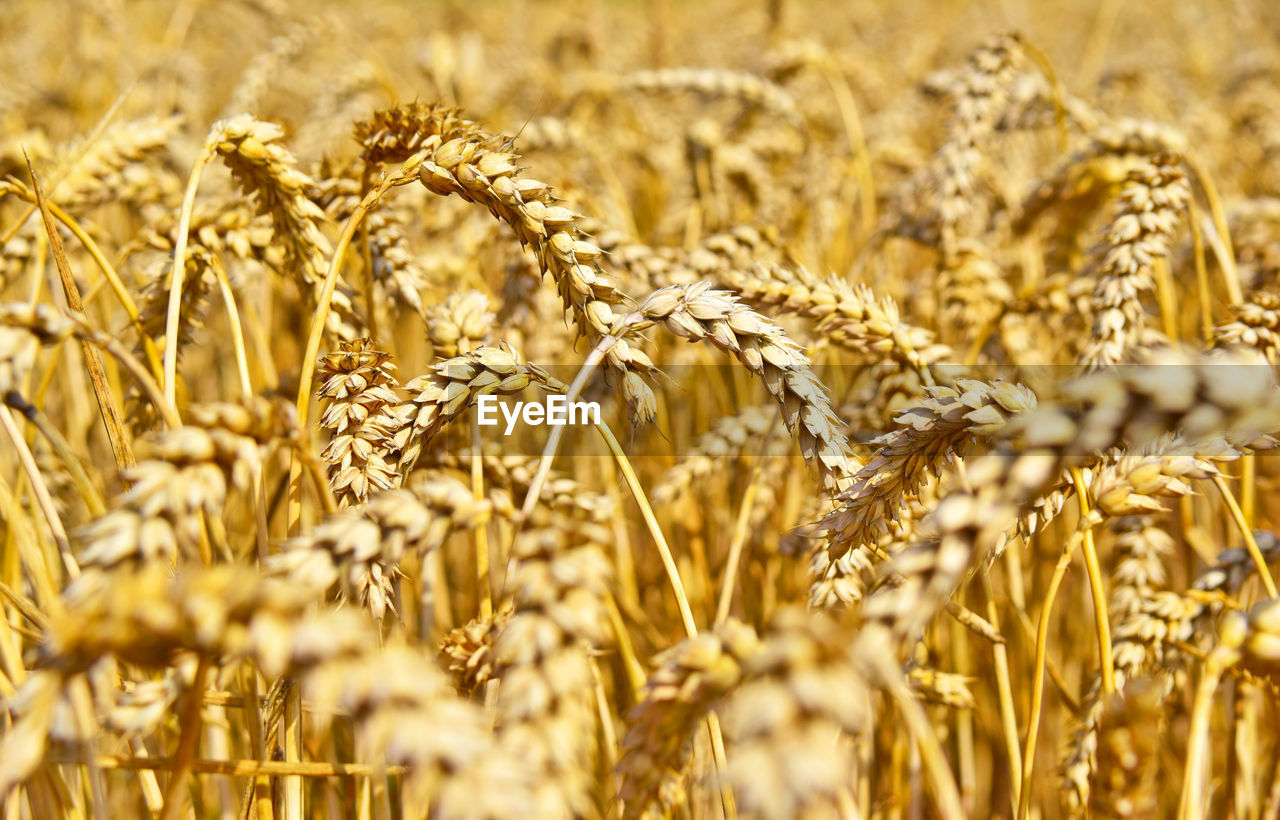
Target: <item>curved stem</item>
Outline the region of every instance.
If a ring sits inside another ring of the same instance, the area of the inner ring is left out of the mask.
[[[8,406],[0,406],[0,423],[11,442],[35,494],[37,503],[47,522],[56,544],[68,577],[74,579],[80,576],[80,569],[71,551],[68,535],[57,512],[55,504],[31,451],[16,424]]]
[[[474,540],[476,563],[476,575],[479,597],[479,617],[483,619],[491,617],[493,612],[490,573],[488,532],[487,525],[482,523],[472,528]],[[473,497],[478,503],[484,501],[483,458],[477,417],[473,415],[471,421],[471,442],[472,452],[470,468],[470,478]]]
[[[1037,629],[1035,660],[1031,706],[1027,736],[1024,746],[1025,754],[1017,817],[1022,820],[1029,816],[1029,802],[1039,728],[1043,706],[1044,684],[1049,626],[1054,602],[1061,583],[1070,564],[1075,540],[1074,535],[1058,560],[1046,591]]]
[[[565,430],[565,426],[556,426],[552,430],[544,447],[537,470],[530,484],[521,508],[521,519],[526,519],[532,514],[548,475]],[[566,402],[570,404],[575,401],[593,372],[617,341],[617,337],[605,336],[597,343],[583,363],[566,393]]]
[[[1220,637],[1220,643],[1208,656],[1195,694],[1188,737],[1188,745],[1178,815],[1179,820],[1187,820],[1203,816],[1205,779],[1204,774],[1205,759],[1208,753],[1210,723],[1212,714],[1213,697],[1224,673],[1238,658],[1238,652],[1231,646],[1222,642]]]
[[[1013,700],[1008,660],[1008,649],[1005,643],[993,643],[992,649],[1001,721],[1010,773],[1011,795],[1011,807],[1018,806],[1021,787],[1022,755],[1018,734],[1016,711]],[[987,612],[988,620],[995,629],[999,629],[998,613],[988,574],[983,574],[982,578],[987,601]]]
[[[761,466],[757,465],[751,476],[750,482],[743,497],[731,539],[729,552],[724,571],[714,624],[718,628],[728,620],[735,588],[737,575],[743,549],[749,533],[750,514],[759,490]]]
[[[223,266],[216,259],[212,266],[217,278],[227,313],[232,337],[232,345],[235,356],[242,394],[246,400],[253,397],[253,389],[248,367],[243,328],[233,290]]]
[[[204,684],[210,665],[207,659],[200,658],[193,681],[186,695],[186,701],[181,722],[181,732],[178,747],[174,757],[171,778],[164,797],[165,808],[161,820],[177,820],[185,803],[183,796],[192,762],[195,758],[201,731],[201,709]]]
[[[195,197],[203,170],[216,149],[216,142],[211,135],[202,148],[193,166],[185,193],[176,235],[165,327],[165,343],[163,355],[162,378],[165,402],[176,412],[176,372],[177,340],[181,306],[181,294],[185,272],[185,258]]]
[[[1072,467],[1070,471],[1080,508],[1083,531],[1082,551],[1084,556],[1094,610],[1099,652],[1099,657],[1103,694],[1107,695],[1116,691],[1114,664],[1106,595],[1103,587],[1101,570],[1095,546],[1090,515],[1088,490],[1080,469]]]
[[[620,445],[606,424],[601,423],[595,426],[611,451],[641,511],[642,515],[654,541],[673,589],[684,626],[688,637],[697,637],[698,631],[675,561],[651,507],[636,475]]]
[[[54,203],[46,202],[53,216],[73,234],[97,265],[117,300],[128,315],[131,323],[135,328],[155,376],[161,375],[161,360],[154,342],[146,333],[141,324],[137,307],[119,275],[95,241],[83,228],[76,219]],[[8,190],[23,199],[35,203],[35,194],[11,181],[0,183],[0,190]]]
[[[877,214],[874,181],[864,133],[854,97],[847,79],[829,55],[825,55],[820,62],[820,70],[832,90],[853,156],[855,173],[859,188],[861,212],[861,227],[865,234],[872,232],[876,226]]]
[[[1221,269],[1229,303],[1233,305],[1241,304],[1243,299],[1236,262],[1225,211],[1216,187],[1198,159],[1187,153],[1183,159],[1195,176],[1203,191],[1210,210],[1211,221],[1214,228],[1212,238],[1217,240],[1213,244]]]
[[[1276,585],[1251,529],[1239,505],[1223,477],[1219,475],[1214,477],[1214,482],[1225,502],[1232,517],[1240,531],[1245,541],[1247,549],[1256,567],[1269,598],[1274,598],[1278,597]]]

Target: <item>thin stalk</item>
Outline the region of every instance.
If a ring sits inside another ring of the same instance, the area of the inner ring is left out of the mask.
[[[284,706],[284,718],[283,725],[285,762],[300,763],[302,756],[302,721],[301,694],[296,684],[289,687]],[[287,775],[282,778],[283,820],[303,820],[303,807],[302,780],[296,775]]]
[[[164,811],[161,820],[179,820],[185,801],[184,794],[192,762],[195,758],[201,731],[202,718],[201,709],[201,694],[210,665],[207,659],[202,657],[198,663],[193,681],[187,693],[181,721],[181,731],[177,750],[171,762],[171,777],[164,796]]]
[[[1025,749],[1022,783],[1019,798],[1017,817],[1022,820],[1029,817],[1031,788],[1036,750],[1043,705],[1045,668],[1047,653],[1048,634],[1054,601],[1062,581],[1070,565],[1075,539],[1073,535],[1057,562],[1045,594],[1036,635],[1036,646],[1032,690],[1032,700]]]
[[[637,693],[641,691],[646,681],[646,673],[643,666],[637,656],[618,605],[612,594],[606,591],[605,596],[606,611],[618,645],[618,650],[633,693]]]
[[[637,504],[654,541],[674,592],[684,627],[688,637],[697,637],[698,631],[676,563],[642,487],[624,452],[609,428],[605,423],[594,425],[612,453]]]
[[[732,603],[741,556],[749,533],[750,516],[759,488],[761,465],[757,464],[754,470],[740,507],[732,536],[728,555],[722,579],[714,625],[720,628],[728,619]]]
[[[1220,197],[1211,179],[1197,158],[1186,153],[1184,160],[1200,184],[1210,209],[1211,221],[1214,231],[1209,234],[1211,243],[1218,258],[1229,303],[1234,306],[1242,303],[1243,299],[1236,262],[1225,211]]]
[[[100,354],[87,342],[82,340],[85,363],[117,466],[121,470],[133,465],[134,457],[116,405],[108,385]],[[32,182],[32,187],[69,308],[73,315],[84,321],[84,308],[78,288],[67,261],[60,236],[53,223],[53,217],[44,196],[38,179],[28,158],[27,163]]]
[[[1203,344],[1211,347],[1214,335],[1214,326],[1212,314],[1212,296],[1205,256],[1204,238],[1199,221],[1199,214],[1193,200],[1189,205],[1189,220],[1193,244],[1193,256],[1195,264],[1197,287],[1197,300],[1199,308],[1202,338]]]
[[[80,569],[72,553],[68,536],[59,516],[47,485],[40,472],[30,449],[15,422],[8,406],[0,406],[0,423],[13,446],[20,463],[35,494],[37,504],[46,520],[62,560],[63,565],[68,577],[74,579],[80,576]]]
[[[1011,809],[1019,804],[1021,786],[1022,756],[1017,726],[1017,717],[1012,694],[1007,645],[1003,643],[994,643],[992,647],[993,661],[1000,712],[1001,725],[1005,743],[1008,762],[1011,788]],[[987,604],[988,621],[998,630],[999,626],[997,609],[988,574],[982,575]]]
[[[521,508],[521,520],[527,519],[532,513],[548,475],[565,430],[565,426],[557,426],[552,429],[545,446],[536,472],[530,484]],[[612,336],[605,336],[599,341],[584,361],[565,394],[567,404],[573,403],[600,362],[618,340]]]
[[[1167,259],[1161,257],[1153,260],[1153,268],[1155,276],[1156,290],[1160,313],[1163,333],[1169,338],[1176,341],[1180,338],[1178,323],[1177,296],[1172,274]]]
[[[89,324],[83,317],[74,314],[70,317],[76,324],[75,336],[86,346],[96,346],[116,360],[136,381],[138,385],[155,407],[160,417],[171,430],[183,425],[175,410],[164,401],[160,387],[148,371],[119,341]]]
[[[73,234],[89,254],[102,273],[106,282],[122,307],[128,315],[131,323],[137,331],[144,350],[155,376],[161,375],[161,365],[160,356],[154,342],[142,327],[137,306],[117,272],[95,241],[74,218],[52,201],[47,203],[52,215]],[[36,199],[34,193],[12,184],[8,189],[20,197],[34,203]],[[0,182],[0,190],[5,187]]]
[[[859,190],[861,226],[864,235],[868,235],[874,230],[877,220],[877,213],[874,180],[864,133],[856,103],[847,79],[829,55],[824,55],[819,64],[820,71],[830,87],[835,98],[853,158],[855,175]]]
[[[472,528],[474,539],[476,571],[479,599],[479,618],[486,619],[492,617],[493,609],[491,588],[488,531],[487,525],[482,524]],[[483,463],[478,418],[473,415],[471,421],[471,441],[472,453],[470,469],[471,488],[474,499],[479,502],[484,500]],[[556,427],[557,432],[564,428]]]
[[[215,260],[213,267],[219,286],[227,313],[230,327],[232,346],[236,362],[242,396],[247,400],[254,396],[252,383],[249,373],[244,334],[239,312],[231,285],[223,266]]]
[[[175,242],[165,328],[165,343],[162,362],[162,379],[165,401],[176,412],[176,366],[178,333],[181,305],[181,295],[185,274],[187,244],[195,198],[203,170],[215,152],[217,143],[214,135],[209,136],[194,163],[184,195]]]
[[[101,494],[90,478],[82,462],[76,455],[70,443],[63,435],[38,408],[28,402],[16,391],[11,391],[3,397],[5,404],[22,414],[46,440],[71,475],[82,500],[91,516],[98,517],[107,511]]]
[[[923,708],[915,695],[904,682],[901,670],[892,659],[870,652],[873,656],[866,659],[876,667],[885,690],[892,700],[908,728],[929,779],[938,813],[948,820],[958,820],[965,817],[962,800],[944,752]]]
[[[1108,695],[1116,691],[1115,673],[1106,594],[1103,586],[1101,569],[1093,537],[1092,525],[1084,525],[1082,547],[1094,610],[1096,631],[1098,639],[1099,655],[1103,695]],[[1088,490],[1080,469],[1072,467],[1070,472],[1075,485],[1082,523],[1089,521],[1090,512]]]
[[[1228,643],[1223,643],[1220,638],[1220,643],[1207,658],[1195,694],[1188,737],[1188,747],[1178,814],[1179,820],[1187,820],[1203,816],[1205,783],[1204,770],[1208,753],[1210,725],[1214,696],[1223,674],[1239,657],[1238,651]]]
[[[1267,592],[1267,597],[1273,599],[1278,597],[1276,585],[1251,529],[1240,507],[1226,482],[1225,478],[1220,475],[1213,479],[1233,519],[1245,540],[1246,547],[1257,568],[1258,573]]]
[[[613,454],[636,501],[653,538],[673,589],[684,626],[688,637],[697,637],[698,631],[675,561],[647,498],[624,452],[607,425],[600,423],[596,427]],[[705,719],[713,753],[713,761],[718,773],[724,771],[725,763],[722,734],[715,713],[709,713]],[[736,812],[733,799],[726,786],[721,791],[722,805],[727,819],[736,818]]]

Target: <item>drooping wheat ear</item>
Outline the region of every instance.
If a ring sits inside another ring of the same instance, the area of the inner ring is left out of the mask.
[[[726,284],[749,304],[791,312],[813,320],[817,332],[834,343],[874,361],[895,360],[926,374],[929,364],[946,359],[951,353],[949,348],[937,342],[932,332],[903,321],[897,304],[888,296],[877,299],[869,287],[863,284],[852,285],[833,277],[820,278],[799,267],[789,269],[776,266],[756,271],[768,274],[768,278],[754,278],[750,276],[728,276]]]
[[[534,790],[540,785],[531,762],[499,744],[481,707],[458,696],[428,654],[415,647],[396,647],[381,651],[369,651],[320,666],[303,681],[303,691],[309,703],[327,722],[336,711],[353,718],[358,747],[374,766],[403,766],[409,769],[397,797],[408,814],[454,819],[524,816],[540,818],[563,817],[535,800]]]
[[[958,239],[977,237],[981,231],[982,213],[978,183],[982,146],[995,130],[1010,103],[1011,85],[1023,74],[1026,61],[1018,35],[1005,34],[995,37],[972,52],[963,68],[949,74],[945,93],[951,99],[952,111],[946,138],[926,168],[911,180],[902,194],[896,212],[890,215],[881,231],[881,235],[907,236],[940,249],[945,263],[954,255]],[[913,204],[919,215],[907,212]]]
[[[317,394],[324,408],[319,424],[330,433],[330,441],[321,454],[327,470],[330,483],[340,507],[363,503],[372,493],[397,486],[399,482],[394,442],[405,420],[395,412],[402,401],[396,391],[399,386],[390,354],[376,349],[371,339],[364,338],[348,343],[341,343],[337,352],[322,356],[315,377],[321,386]]]
[[[1011,224],[1016,234],[1026,233],[1042,215],[1054,209],[1073,228],[1089,216],[1089,203],[1106,194],[1110,186],[1124,182],[1131,170],[1147,158],[1161,155],[1182,156],[1187,149],[1186,138],[1165,125],[1148,120],[1123,119],[1100,126],[1090,134],[1088,143],[1072,153],[1026,197]]]
[[[180,356],[182,348],[188,345],[201,327],[208,310],[208,297],[217,280],[213,267],[218,261],[206,248],[193,244],[188,246],[187,259],[177,346]],[[171,267],[166,261],[142,289],[138,317],[142,331],[154,341],[157,349],[163,349]],[[155,410],[143,395],[137,385],[130,385],[126,398],[129,421],[136,432],[153,428],[156,422]],[[145,351],[139,342],[133,349],[133,355],[141,361],[145,360]]]
[[[745,72],[711,68],[674,68],[640,71],[623,77],[618,84],[618,90],[633,90],[653,93],[692,92],[711,98],[732,98],[780,118],[797,127],[803,122],[793,97],[779,85],[763,77]]]
[[[1185,496],[1193,491],[1188,481],[1199,479],[1211,479],[1221,474],[1212,460],[1235,459],[1240,452],[1221,441],[1207,441],[1191,447],[1171,436],[1163,436],[1135,453],[1122,455],[1106,461],[1094,474],[1089,493],[1094,503],[1085,525],[1095,525],[1110,517],[1161,512],[1166,508],[1160,499]]]
[[[1250,293],[1245,303],[1230,307],[1234,320],[1215,328],[1215,343],[1222,346],[1241,345],[1256,348],[1273,364],[1280,360],[1280,295],[1273,291],[1259,289]]]
[[[402,210],[383,203],[381,207],[365,216],[364,229],[368,232],[374,284],[384,289],[386,301],[407,307],[420,315],[425,313],[421,293],[429,281],[428,275],[409,246]]]
[[[410,248],[405,231],[406,212],[383,200],[376,209],[366,214],[361,228],[368,236],[373,282],[382,292],[386,301],[396,306],[403,306],[425,317],[421,293],[429,282],[428,274]],[[340,223],[351,217],[361,200],[361,181],[353,175],[354,169],[336,169],[322,161],[316,184],[309,193],[309,197],[320,206],[331,221]]]
[[[280,407],[264,401],[248,407],[240,405],[193,405],[188,414],[189,426],[154,434],[138,443],[139,462],[121,476],[131,487],[111,500],[109,511],[73,534],[82,547],[78,558],[83,567],[111,568],[120,565],[145,565],[170,562],[182,557],[208,560],[205,521],[211,523],[211,531],[223,533],[222,549],[228,549],[220,519],[229,490],[246,490],[266,448],[289,434],[287,418]]]
[[[258,120],[248,115],[238,115],[214,124],[209,141],[246,193],[255,196],[258,212],[271,217],[276,241],[285,248],[285,270],[297,278],[300,289],[310,298],[316,299],[322,289],[331,246],[319,227],[325,215],[307,195],[314,182],[298,169],[296,159],[280,142],[284,134],[279,125]],[[329,330],[347,341],[358,338],[364,321],[357,314],[349,293],[340,288],[334,294],[328,324]]]
[[[510,619],[514,606],[509,598],[488,615],[478,617],[444,635],[440,642],[440,652],[448,660],[448,669],[452,674],[455,687],[463,695],[473,695],[494,676],[494,643]]]
[[[518,155],[509,149],[509,142],[493,136],[449,109],[415,104],[376,113],[371,121],[357,125],[357,137],[364,147],[367,162],[393,162],[407,150],[429,152],[418,177],[430,192],[444,196],[453,194],[483,206],[511,228],[520,243],[533,249],[541,270],[553,279],[566,309],[572,313],[579,334],[593,342],[611,331],[626,299],[599,265],[601,250],[585,239],[580,223],[583,217],[556,203],[550,185],[519,174]],[[624,376],[621,389],[636,422],[650,422],[657,405],[643,377],[654,373],[654,366],[645,354],[621,338],[604,354],[607,365]]]
[[[1179,431],[1190,445],[1219,437],[1239,446],[1272,446],[1269,434],[1280,429],[1280,391],[1260,356],[1246,352],[1196,357],[1173,349],[1146,356],[1143,366],[1090,374],[1064,383],[1049,400],[1040,395],[1040,407],[1019,417],[1005,432],[1020,444],[999,443],[993,452],[1004,457],[976,459],[968,467],[968,486],[952,490],[921,523],[919,543],[899,555],[889,566],[904,578],[900,585],[882,587],[864,603],[864,617],[889,619],[909,634],[942,606],[969,567],[1000,551],[1019,517],[1046,488],[1051,488],[1067,464],[1086,463],[1119,444],[1142,448],[1167,432]]]
[[[951,460],[965,456],[973,444],[999,434],[1011,418],[1036,408],[1036,397],[1027,387],[1009,382],[961,379],[952,387],[926,387],[927,398],[900,411],[893,420],[900,427],[871,441],[875,456],[853,476],[851,485],[837,497],[838,508],[823,519],[822,527],[830,532],[829,552],[834,560],[852,549],[872,544],[889,530],[903,504],[905,497],[916,492],[931,473],[936,474]]]
[[[1162,687],[1153,681],[1130,681],[1123,694],[1112,694],[1104,705],[1099,729],[1095,786],[1089,801],[1089,812],[1094,818],[1127,818],[1153,815],[1159,807],[1159,757],[1164,717],[1164,700]]]
[[[373,493],[365,502],[330,516],[308,533],[288,543],[284,551],[270,559],[269,567],[292,581],[321,592],[336,586],[340,597],[358,601],[380,622],[388,610],[395,612],[393,580],[406,553],[421,556],[440,547],[453,531],[484,525],[490,518],[491,503],[474,498],[468,486],[454,478],[439,474],[425,474],[408,489],[392,489]]]
[[[523,362],[509,346],[504,344],[499,348],[484,346],[463,355],[437,362],[427,373],[411,380],[403,386],[410,394],[395,411],[405,422],[396,435],[395,446],[400,453],[399,470],[406,476],[417,462],[423,450],[456,418],[468,409],[473,401],[486,394],[507,395],[518,394],[531,385],[553,392],[564,392],[565,386],[540,367]]]
[[[496,706],[500,744],[539,777],[534,804],[546,816],[568,817],[590,815],[596,720],[588,649],[607,645],[610,636],[604,601],[611,581],[611,570],[600,546],[612,540],[604,527],[584,527],[580,522],[569,531],[565,528],[531,530],[521,534],[512,550],[517,564],[508,582],[516,609],[494,641],[494,675],[500,682]]]
[[[149,155],[164,148],[171,140],[181,122],[181,117],[174,116],[153,116],[117,123],[107,128],[84,152],[74,164],[58,190],[58,201],[64,208],[76,212],[108,202],[124,202],[138,205],[158,201],[176,190],[174,181],[146,165],[145,160]]]
[[[448,134],[450,139],[461,133],[470,133],[479,130],[479,125],[463,116],[459,109],[419,103],[414,103],[374,111],[369,119],[355,122],[353,137],[362,148],[362,159],[368,164],[401,164],[418,152],[448,139],[433,139]]]
[[[436,358],[451,358],[468,353],[489,341],[489,337],[494,325],[495,317],[489,310],[488,297],[477,291],[469,290],[464,292],[452,294],[444,300],[426,311],[428,333]]]
[[[713,281],[737,293],[742,300],[758,310],[775,310],[798,315],[814,321],[816,331],[835,343],[874,361],[890,358],[924,371],[930,363],[943,360],[951,354],[948,348],[937,343],[932,332],[902,321],[897,304],[887,297],[877,300],[866,285],[853,285],[835,277],[817,277],[785,253],[769,230],[741,226],[709,237],[691,252],[643,246],[624,246],[616,252],[625,267],[656,285],[690,285],[703,280]]]
[[[740,303],[731,293],[712,289],[707,281],[685,287],[673,286],[659,290],[650,295],[633,314],[623,318],[621,323],[634,331],[659,322],[674,334],[695,341],[706,341],[736,357],[749,371],[760,377],[781,409],[783,421],[798,443],[801,452],[828,492],[836,492],[858,467],[839,420],[832,409],[827,391],[810,367],[808,358],[781,328]]]
[[[945,258],[950,258],[957,249],[956,242],[960,237],[972,235],[977,168],[979,161],[979,143],[992,132],[1010,100],[1010,87],[1024,64],[1021,43],[1016,35],[1001,35],[972,52],[953,92],[953,112],[947,139],[935,158],[938,193],[937,209],[940,245]]]
[[[762,454],[772,455],[781,454],[776,445],[779,438],[787,434],[785,426],[778,423],[778,408],[771,405],[749,407],[732,415],[717,419],[710,430],[700,436],[685,453],[684,457],[663,475],[650,492],[652,502],[659,505],[672,503],[688,494],[696,483],[722,469],[727,469],[732,462],[742,456]]]
[[[863,543],[836,557],[828,550],[821,515],[831,513],[829,508],[818,511],[819,519],[807,527],[810,544],[808,563],[811,582],[809,593],[809,606],[817,608],[835,610],[855,605],[864,599],[870,586],[883,583],[894,584],[899,582],[892,572],[883,572],[885,558],[897,555],[915,543],[920,519],[937,503],[940,482],[926,479],[913,496],[906,496],[892,518],[872,541]]]
[[[706,632],[668,649],[656,658],[657,669],[649,676],[639,702],[628,716],[628,724],[617,769],[622,781],[617,794],[624,802],[624,818],[657,818],[670,816],[684,803],[687,790],[681,781],[686,777],[693,737],[711,707],[734,689],[742,679],[742,663],[760,651],[759,639],[750,627],[732,619],[712,632]]]
[[[227,116],[251,113],[261,113],[262,101],[271,84],[274,75],[278,73],[303,50],[312,34],[304,25],[292,24],[286,31],[271,38],[266,48],[256,52],[240,75],[228,98],[224,111]]]
[[[1094,315],[1093,330],[1079,361],[1090,367],[1103,367],[1129,360],[1133,349],[1142,345],[1145,323],[1142,295],[1154,289],[1154,265],[1168,256],[1182,214],[1190,201],[1190,187],[1176,157],[1157,155],[1129,172],[1121,192],[1117,210],[1106,230],[1098,280],[1091,298]]]
[[[851,737],[867,726],[869,689],[867,681],[850,659],[853,643],[849,630],[823,614],[789,608],[780,612],[764,637],[761,648],[743,661],[744,682],[727,700],[721,714],[729,749],[726,780],[733,788],[739,810],[750,816],[763,817],[839,816],[848,804],[855,765]]]

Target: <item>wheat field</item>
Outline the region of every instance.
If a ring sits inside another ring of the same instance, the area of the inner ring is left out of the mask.
[[[1280,604],[1272,570],[1280,555],[1280,227],[1280,11],[1265,2],[810,2],[806,0],[549,0],[545,2],[8,0],[0,19],[0,814],[19,818],[843,818],[1280,817]]]

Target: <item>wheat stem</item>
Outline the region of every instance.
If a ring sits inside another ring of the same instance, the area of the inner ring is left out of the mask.
[[[1275,599],[1278,594],[1275,582],[1255,537],[1236,499],[1223,476],[1217,475],[1213,480],[1244,540],[1248,551],[1254,563],[1269,598]]]
[[[1011,810],[1019,805],[1021,787],[1022,757],[1015,706],[1012,693],[1007,643],[992,643],[992,650],[1001,723],[1010,775]],[[987,603],[987,618],[994,628],[999,630],[998,612],[989,576],[984,573],[983,582]]]
[[[1023,769],[1017,816],[1018,820],[1025,820],[1029,817],[1031,792],[1037,743],[1043,707],[1044,682],[1048,645],[1048,635],[1052,614],[1052,608],[1062,581],[1070,565],[1074,544],[1074,536],[1058,559],[1046,590],[1036,633],[1034,671],[1032,685],[1032,695]]]
[[[1106,596],[1102,581],[1102,573],[1095,546],[1090,515],[1088,491],[1083,475],[1079,468],[1072,467],[1070,471],[1080,509],[1081,520],[1084,524],[1082,547],[1094,610],[1099,652],[1099,661],[1104,695],[1116,692],[1116,685],[1111,636]]]
[[[165,404],[176,412],[176,369],[182,290],[185,276],[186,254],[191,217],[194,209],[195,199],[203,171],[216,149],[218,133],[216,129],[209,136],[193,164],[185,191],[176,233],[165,326],[165,344],[162,360],[162,381]]]

